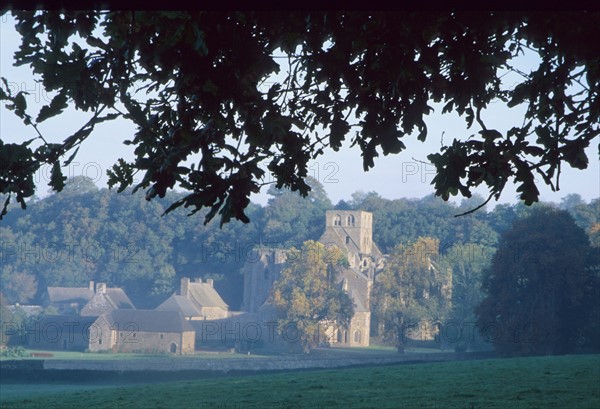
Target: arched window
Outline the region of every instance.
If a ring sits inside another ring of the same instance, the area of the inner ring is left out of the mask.
[[[170,348],[170,352],[174,354],[177,353],[177,345],[175,343],[171,343]]]
[[[341,226],[341,216],[338,214],[336,214],[333,219],[333,225],[336,226]]]
[[[354,215],[349,215],[348,218],[348,226],[355,226],[355,219]]]
[[[354,342],[357,343],[361,343],[361,334],[360,330],[356,330],[354,333]]]

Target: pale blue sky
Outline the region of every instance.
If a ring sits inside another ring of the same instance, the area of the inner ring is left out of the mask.
[[[408,149],[401,154],[375,158],[375,168],[367,172],[363,172],[360,151],[356,148],[350,149],[348,140],[339,153],[329,151],[312,163],[311,171],[323,184],[332,202],[336,203],[342,199],[350,199],[352,193],[359,191],[375,191],[385,198],[422,197],[433,192],[432,180],[434,167],[413,160],[426,161],[427,154],[438,151],[444,133],[444,143],[450,143],[454,137],[462,139],[480,130],[475,127],[467,131],[463,120],[454,114],[440,116],[441,107],[433,105],[436,111],[427,121],[429,139],[423,144],[414,137],[407,137],[403,140]],[[100,124],[82,146],[77,157],[69,168],[63,169],[67,176],[86,175],[96,180],[99,186],[106,186],[106,171],[118,158],[133,159],[132,147],[121,144],[124,139],[131,139],[136,127],[125,121]],[[13,91],[24,90],[30,92],[28,103],[37,109],[50,98],[32,76],[28,67],[12,67],[12,57],[19,44],[19,36],[14,27],[14,21],[11,16],[5,15],[0,18],[0,76],[7,78]],[[569,193],[579,193],[586,201],[600,196],[600,167],[598,161],[597,142],[587,151],[590,162],[589,168],[584,171],[563,167],[559,192],[553,192],[546,185],[538,185],[542,200],[557,202]],[[40,129],[48,141],[60,142],[86,122],[87,114],[70,111],[65,114],[42,123]],[[12,112],[0,107],[0,136],[6,142],[23,141],[37,136],[32,127],[26,127]],[[504,132],[513,125],[522,123],[522,112],[520,108],[509,109],[498,102],[488,109],[482,116],[488,127]],[[39,196],[45,196],[49,174],[47,169],[36,175]],[[517,198],[516,188],[510,185],[502,194],[500,202],[516,203]],[[251,197],[254,202],[265,204],[268,197],[266,193],[267,188],[263,188],[263,193]],[[480,188],[479,193],[487,197],[486,191]]]

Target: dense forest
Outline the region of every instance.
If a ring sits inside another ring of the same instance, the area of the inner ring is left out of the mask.
[[[116,193],[107,189],[99,189],[89,178],[77,177],[68,181],[64,192],[33,201],[24,212],[13,208],[0,223],[0,234],[2,298],[5,303],[39,303],[47,286],[85,286],[89,280],[104,281],[110,285],[123,287],[138,308],[153,308],[174,291],[181,276],[213,278],[220,293],[233,310],[240,307],[243,280],[240,269],[258,244],[277,247],[301,246],[305,240],[317,240],[323,231],[325,211],[329,209],[361,209],[373,212],[374,224],[374,240],[384,253],[390,253],[397,245],[413,243],[420,237],[432,237],[439,240],[439,254],[450,262],[457,278],[464,277],[465,263],[464,249],[477,249],[480,258],[469,258],[480,270],[496,249],[500,237],[515,221],[529,215],[531,207],[501,204],[492,209],[483,209],[462,217],[453,217],[472,208],[477,199],[458,205],[444,202],[432,195],[419,199],[386,199],[373,192],[356,192],[348,199],[333,205],[320,183],[314,179],[309,180],[312,190],[305,200],[292,191],[269,189],[270,198],[266,206],[253,204],[248,208],[249,224],[237,222],[226,224],[221,230],[217,220],[203,226],[203,214],[188,217],[183,208],[161,217],[166,207],[179,198],[177,193],[170,193],[164,199],[147,202],[142,194]],[[598,241],[600,205],[599,198],[587,203],[578,195],[567,195],[560,203],[551,205],[568,211],[593,241]]]

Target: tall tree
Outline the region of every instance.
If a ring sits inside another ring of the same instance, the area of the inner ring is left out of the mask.
[[[585,233],[567,212],[548,207],[537,207],[528,217],[516,221],[511,229],[502,235],[499,248],[482,282],[486,295],[478,309],[478,326],[484,337],[491,341],[498,352],[505,354],[548,354],[567,353],[575,350],[582,334],[590,323],[586,320],[587,314],[581,314],[592,306],[582,303],[588,299],[589,291],[593,291],[594,284],[585,263],[591,249]]]
[[[109,185],[122,190],[134,183],[133,173],[143,172],[142,180],[134,189],[146,189],[146,198],[162,197],[177,184],[190,192],[167,208],[167,212],[181,205],[194,211],[209,207],[205,222],[219,214],[223,224],[234,218],[248,222],[244,209],[250,204],[249,196],[265,183],[265,168],[273,174],[277,186],[308,194],[308,162],[329,149],[338,151],[347,137],[361,152],[365,171],[373,167],[376,156],[404,151],[404,137],[413,135],[423,142],[427,137],[427,117],[433,110],[431,102],[443,104],[442,113],[458,113],[475,135],[459,135],[437,153],[427,156],[438,172],[433,180],[435,194],[447,200],[452,195],[472,196],[472,189],[482,185],[490,191],[487,200],[497,199],[509,180],[517,183],[521,200],[530,205],[540,197],[535,177],[557,190],[561,166],[583,169],[589,164],[585,150],[600,133],[599,43],[589,39],[600,38],[599,13],[570,13],[432,12],[422,13],[299,12],[295,13],[223,12],[59,11],[13,11],[22,43],[14,58],[17,65],[29,65],[53,98],[37,115],[28,112],[24,90],[12,95],[6,79],[0,89],[0,98],[28,125],[35,126],[62,113],[68,105],[91,114],[89,122],[57,144],[41,135],[18,144],[0,141],[0,193],[14,194],[23,208],[34,192],[34,174],[43,163],[52,167],[51,187],[59,192],[65,186],[60,161],[72,161],[80,145],[91,136],[97,124],[122,117],[133,122],[138,130],[132,139],[123,142],[135,146],[135,158],[131,163],[120,158],[110,172]],[[493,102],[525,108],[504,133],[486,124],[485,109]],[[540,56],[530,73],[516,68],[519,56],[527,50]],[[268,87],[265,82],[283,69],[287,74]],[[515,80],[500,80],[509,72]]]
[[[452,307],[449,316],[450,320],[444,323],[446,331],[442,336],[442,342],[455,342],[454,348],[458,351],[462,350],[479,348],[481,337],[476,337],[477,333],[474,327],[476,320],[475,310],[485,296],[481,288],[483,272],[487,269],[496,249],[491,247],[470,243],[459,243],[450,248],[443,256],[444,263],[452,270]],[[454,334],[449,331],[456,331]]]
[[[399,352],[404,352],[405,342],[408,333],[423,324],[440,322],[445,318],[450,306],[450,297],[451,285],[449,272],[437,264],[439,260],[439,240],[428,237],[421,237],[409,245],[399,244],[389,256],[383,271],[376,276],[375,283],[374,297],[375,321],[383,324],[384,332],[395,341]]]
[[[281,330],[287,330],[291,324],[298,330],[300,347],[306,352],[323,340],[323,329],[332,323],[347,328],[354,313],[353,301],[337,281],[338,269],[344,267],[344,259],[339,249],[329,249],[319,242],[309,240],[304,242],[301,249],[292,248],[287,255],[287,266],[282,272],[280,277],[275,283],[273,293],[273,301],[281,318],[279,322]]]
[[[332,208],[332,204],[327,195],[321,183],[317,180],[310,176],[306,179],[312,190],[304,200],[297,192],[293,192],[288,189],[279,190],[272,185],[268,192],[272,197],[269,201],[263,216],[262,240],[278,247],[287,248],[291,246],[300,247],[305,240],[317,240],[323,232],[326,211]]]

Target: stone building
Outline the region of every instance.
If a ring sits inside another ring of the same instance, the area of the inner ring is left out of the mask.
[[[355,313],[351,320],[350,326],[346,329],[331,325],[326,335],[330,344],[344,346],[368,346],[370,342],[370,322],[371,316],[370,301],[374,275],[383,267],[384,257],[372,239],[372,213],[364,211],[351,211],[331,210],[326,212],[325,229],[319,241],[328,249],[336,248],[341,250],[348,260],[348,267],[342,270],[336,279],[338,284],[349,294],[354,303]],[[273,284],[279,277],[286,264],[286,250],[279,250],[260,248],[254,257],[246,263],[243,269],[244,279],[244,294],[242,309],[250,313],[256,313],[259,321],[273,321],[273,312],[269,305],[269,298]]]
[[[95,285],[94,281],[90,281],[88,287],[48,287],[46,297],[44,304],[55,308],[59,314],[96,316],[113,309],[130,309],[135,308],[133,304],[122,288],[108,288],[105,283],[98,283]]]
[[[205,320],[222,319],[228,317],[228,306],[223,300],[215,289],[213,283],[213,279],[208,279],[204,283],[199,277],[193,281],[186,277],[183,277],[180,282],[180,288],[178,292],[172,295],[155,309],[159,311],[174,311],[181,312],[184,317],[189,320]]]
[[[93,352],[105,351],[139,353],[157,353],[190,354],[195,351],[195,331],[181,313],[173,311],[137,310],[114,310],[97,317],[89,331],[89,350]]]
[[[134,309],[133,304],[122,288],[107,288],[105,283],[97,283],[94,295],[90,299],[81,310],[80,315],[83,316],[97,316],[118,309]]]

